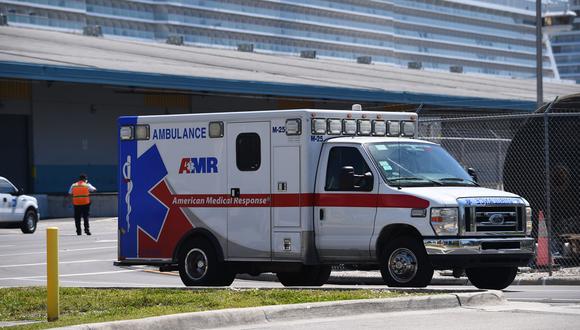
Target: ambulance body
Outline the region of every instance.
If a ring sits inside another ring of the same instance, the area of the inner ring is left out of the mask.
[[[503,288],[511,284],[518,266],[526,265],[533,255],[534,241],[530,238],[531,218],[528,202],[511,193],[478,187],[456,161],[437,144],[416,140],[416,114],[357,111],[311,110],[297,110],[123,117],[119,118],[119,264],[157,265],[163,270],[178,270],[185,285],[230,285],[236,273],[275,272],[283,285],[321,285],[328,279],[332,265],[343,264],[377,266],[389,286],[427,286],[435,269],[454,269],[458,274],[465,270],[472,283],[482,288]]]

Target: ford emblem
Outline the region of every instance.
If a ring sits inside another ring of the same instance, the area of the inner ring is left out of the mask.
[[[503,224],[504,222],[504,216],[501,214],[492,214],[489,219],[489,220],[492,224],[499,225]]]

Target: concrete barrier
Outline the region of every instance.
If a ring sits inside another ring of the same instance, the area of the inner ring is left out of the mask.
[[[62,218],[73,217],[74,213],[73,206],[70,197],[66,195],[34,195],[38,200],[41,217],[44,219],[49,218]],[[91,195],[91,208],[90,213],[91,217],[117,217],[117,193],[96,193]]]

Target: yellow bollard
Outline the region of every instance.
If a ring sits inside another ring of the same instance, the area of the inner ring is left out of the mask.
[[[58,320],[59,316],[59,282],[58,273],[59,275],[58,266],[58,228],[54,227],[49,227],[46,232],[47,246],[47,318],[49,322]]]

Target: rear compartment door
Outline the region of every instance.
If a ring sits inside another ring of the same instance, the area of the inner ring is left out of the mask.
[[[248,123],[229,123],[226,129],[228,156],[228,193],[232,201],[228,210],[228,240],[227,253],[229,259],[271,259],[271,215],[270,208],[271,204],[270,139],[270,122],[250,122]]]

